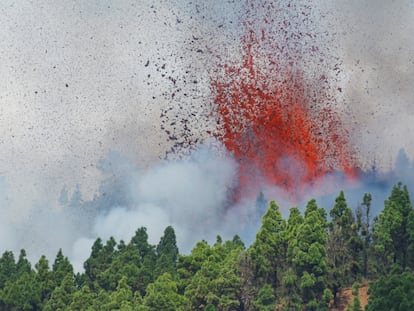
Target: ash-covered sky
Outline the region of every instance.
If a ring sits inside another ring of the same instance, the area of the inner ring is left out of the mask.
[[[207,70],[209,53],[196,51],[231,43],[226,37],[230,34],[235,40],[234,30],[229,30],[232,23],[236,24],[240,5],[234,2],[188,3],[184,1],[64,1],[59,3],[52,1],[2,1],[0,5],[1,42],[0,49],[0,172],[19,186],[27,188],[30,183],[40,180],[31,190],[50,192],[50,185],[59,185],[63,182],[72,185],[79,183],[91,194],[94,190],[99,174],[95,167],[97,161],[111,149],[122,151],[139,163],[150,163],[163,156],[168,147],[168,136],[160,130],[160,112],[170,104],[163,93],[170,92],[170,81],[161,75],[166,74],[178,78],[194,76],[201,85],[186,92],[194,99],[181,103],[187,105],[192,101],[201,106],[203,98],[209,98]]]
[[[0,4],[0,197],[4,236],[14,237],[31,229],[22,230],[39,205],[58,210],[61,189],[67,187],[70,197],[78,184],[84,202],[100,194],[102,184],[109,172],[99,167],[100,160],[107,159],[111,149],[123,155],[135,166],[144,170],[156,166],[173,145],[167,127],[188,127],[191,142],[200,142],[207,138],[207,130],[215,127],[205,117],[211,104],[210,75],[218,60],[235,61],[241,53],[242,18],[245,11],[243,1],[186,1],[182,0],[168,1],[88,1],[84,0],[50,1],[3,0]],[[414,15],[413,1],[320,1],[314,2],[315,24],[319,32],[335,39],[329,49],[341,62],[339,102],[343,104],[340,109],[358,151],[358,156],[363,164],[376,160],[380,167],[389,168],[400,148],[405,148],[409,155],[414,155]],[[49,222],[61,223],[42,209],[46,226],[36,217],[41,226],[51,228],[39,238],[56,229]],[[173,124],[180,113],[186,116],[184,124]],[[3,247],[15,248],[15,243],[2,238]],[[77,224],[69,224],[63,236],[75,230]],[[171,116],[171,122],[161,119],[161,115]],[[105,223],[100,215],[94,223]],[[33,232],[42,231],[36,227]]]
[[[360,150],[362,159],[371,159],[376,158],[379,165],[388,169],[395,160],[397,149],[404,148],[412,157],[414,153],[414,39],[412,35],[414,31],[414,3],[408,0],[394,1],[377,1],[373,0],[363,1],[352,0],[350,1],[328,1],[325,8],[328,13],[327,17],[333,21],[337,35],[338,53],[344,64],[344,98],[349,106],[355,122],[354,134],[354,143]]]

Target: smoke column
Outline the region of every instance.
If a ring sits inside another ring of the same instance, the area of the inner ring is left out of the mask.
[[[268,199],[276,199],[285,212],[293,204],[301,204],[310,196],[317,196],[322,206],[328,208],[339,189],[346,188],[350,206],[355,207],[365,191],[372,191],[378,210],[393,181],[412,181],[413,132],[412,115],[414,48],[412,37],[414,30],[412,1],[349,1],[345,4],[308,1],[209,1],[205,2],[167,1],[67,1],[57,4],[46,0],[17,2],[5,0],[0,3],[0,193],[0,250],[25,248],[33,262],[43,253],[52,259],[60,246],[80,270],[95,237],[129,239],[138,226],[148,226],[151,243],[157,243],[164,227],[171,224],[176,228],[180,250],[187,251],[200,239],[214,240],[217,233],[228,239],[235,233],[242,234],[246,243],[253,239],[263,211],[255,206],[254,201],[259,191],[263,191]]]

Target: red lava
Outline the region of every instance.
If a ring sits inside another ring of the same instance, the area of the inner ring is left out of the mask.
[[[245,22],[245,34],[242,38],[243,50],[242,59],[238,65],[222,64],[222,72],[212,80],[212,86],[215,96],[215,107],[218,113],[218,137],[239,162],[239,185],[235,192],[235,200],[256,195],[263,185],[275,186],[284,190],[291,199],[297,200],[310,191],[319,191],[318,186],[321,179],[338,173],[347,180],[352,180],[355,175],[354,162],[347,132],[337,113],[322,101],[317,103],[308,96],[310,83],[306,83],[303,71],[291,61],[280,59],[284,56],[263,52],[263,46],[272,47],[274,38],[264,29],[258,29],[253,19]],[[284,44],[284,42],[274,42],[276,51],[276,45]],[[301,60],[298,55],[295,60]]]

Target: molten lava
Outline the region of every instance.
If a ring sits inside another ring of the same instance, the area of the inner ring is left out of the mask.
[[[299,52],[291,49],[289,59],[283,59],[287,54],[279,53],[281,44],[287,46],[290,42],[271,42],[277,39],[266,29],[258,29],[254,20],[245,20],[245,34],[242,38],[243,48],[242,61],[237,65],[222,64],[212,85],[215,96],[215,105],[218,115],[218,137],[239,162],[239,185],[235,195],[237,200],[243,196],[255,196],[263,185],[276,186],[285,190],[292,199],[299,199],[308,191],[316,189],[316,184],[323,178],[340,171],[346,178],[353,178],[355,165],[352,155],[347,132],[339,117],[329,106],[327,97],[323,100],[317,100],[308,94],[313,94],[302,70],[300,64],[302,58]],[[248,4],[247,19],[252,6]],[[326,75],[321,75],[321,79],[325,79]]]

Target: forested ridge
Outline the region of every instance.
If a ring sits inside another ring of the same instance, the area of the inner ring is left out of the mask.
[[[52,263],[44,255],[32,267],[23,249],[17,257],[10,251],[5,251],[0,259],[0,310],[144,310],[148,311],[199,310],[209,311],[218,310],[330,310],[335,307],[340,290],[351,285],[355,294],[360,284],[370,282],[369,302],[365,310],[414,310],[414,212],[407,188],[400,183],[394,186],[379,215],[372,215],[371,194],[365,194],[357,207],[349,207],[341,190],[330,210],[319,207],[314,199],[310,200],[303,211],[293,206],[285,219],[274,200],[269,203],[260,228],[252,245],[247,248],[237,234],[232,240],[224,241],[218,235],[215,244],[210,245],[205,241],[197,242],[190,254],[179,254],[174,228],[168,226],[157,245],[150,245],[146,227],[138,228],[129,242],[114,240],[102,241],[99,237],[93,244],[89,258],[84,262],[84,272],[75,274],[70,261],[60,250]],[[363,310],[358,295],[353,300],[348,306],[349,311]]]

